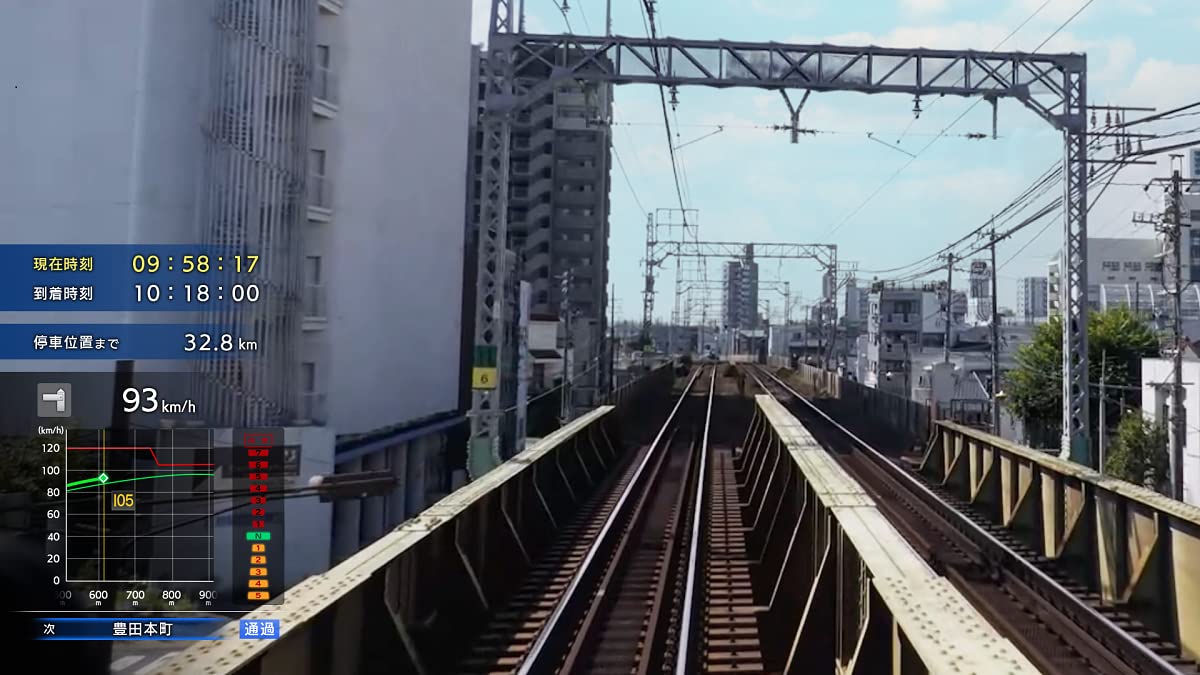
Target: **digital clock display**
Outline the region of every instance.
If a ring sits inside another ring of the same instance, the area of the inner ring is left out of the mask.
[[[252,274],[259,263],[260,256],[251,254],[226,256],[222,255],[213,256],[207,254],[168,256],[136,254],[132,257],[131,264],[133,272],[140,274],[151,274],[164,270],[171,273],[177,270],[182,273],[204,273],[229,271],[238,274]]]
[[[165,299],[168,302],[175,302],[176,298],[187,303],[223,302],[227,299],[235,303],[251,303],[258,302],[261,296],[261,290],[259,284],[233,284],[227,287],[223,285],[212,286],[208,284],[183,284],[179,286],[169,285],[164,287],[159,284],[135,284],[136,302],[141,303],[156,303]]]

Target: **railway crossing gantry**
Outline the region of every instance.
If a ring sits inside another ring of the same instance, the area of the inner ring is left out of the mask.
[[[483,78],[488,89],[481,127],[484,142],[475,327],[475,354],[487,364],[500,363],[503,329],[504,268],[501,264],[507,241],[511,117],[567,80],[706,87],[906,94],[916,96],[950,95],[1016,99],[1064,134],[1064,253],[1066,286],[1063,328],[1063,455],[1081,464],[1090,464],[1088,433],[1086,254],[1088,160],[1087,155],[1086,55],[866,47],[650,37],[555,35],[528,34],[518,19],[518,0],[492,0],[489,38]],[[494,379],[487,388],[474,390],[471,415],[471,452],[498,456],[501,405]]]
[[[647,241],[645,266],[646,282],[644,293],[643,332],[648,334],[652,317],[654,287],[653,270],[668,258],[731,259],[811,259],[817,261],[823,269],[837,275],[838,269],[837,246],[824,244],[692,241]]]

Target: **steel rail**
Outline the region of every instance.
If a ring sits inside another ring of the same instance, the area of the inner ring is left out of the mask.
[[[760,369],[760,371],[817,415],[854,442],[876,464],[886,469],[896,480],[910,489],[949,523],[979,544],[1000,555],[1004,561],[1016,567],[1026,583],[1036,583],[1045,600],[1075,623],[1082,617],[1099,630],[1099,634],[1092,633],[1093,637],[1127,664],[1143,672],[1154,672],[1177,675],[1180,671],[1081,599],[1063,587],[1043,571],[942,499],[920,480],[902,469],[880,452],[836,421],[795,389],[774,374]],[[761,386],[762,382],[751,370],[751,374]]]
[[[562,654],[553,654],[548,644],[558,631],[567,630],[571,627],[561,625],[568,608],[575,600],[585,578],[592,572],[591,567],[601,554],[616,523],[624,514],[626,502],[641,488],[641,477],[648,465],[660,449],[663,438],[672,427],[678,412],[703,371],[702,366],[693,373],[667,419],[660,429],[597,535],[550,616],[539,632],[537,638],[517,671],[519,675],[530,675],[535,672],[549,672],[555,670],[549,660],[557,660]]]
[[[703,432],[699,447],[699,463],[696,479],[696,490],[687,563],[687,572],[683,604],[680,613],[680,631],[674,671],[676,675],[686,675],[701,671],[697,664],[693,664],[693,659],[698,659],[698,650],[693,649],[691,643],[693,626],[696,620],[696,608],[700,606],[697,589],[697,580],[700,575],[701,529],[704,522],[704,494],[707,483],[707,463],[709,434],[713,402],[717,383],[716,377],[718,366],[713,366],[712,371]]]
[[[665,446],[669,451],[659,452],[646,486],[640,493],[631,513],[629,524],[622,533],[612,553],[610,562],[598,586],[596,595],[581,622],[561,667],[562,672],[571,673],[582,669],[586,650],[592,646],[590,642],[606,609],[605,604],[614,598],[608,591],[616,591],[615,583],[629,562],[628,555],[636,545],[634,540],[638,534],[640,525],[649,507],[654,487],[661,485],[670,454],[669,449],[674,445],[678,429],[672,429]],[[644,658],[648,658],[652,644],[647,640]],[[665,576],[667,564],[662,570]],[[681,493],[685,491],[681,485]]]

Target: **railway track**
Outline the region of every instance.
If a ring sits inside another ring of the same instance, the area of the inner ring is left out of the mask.
[[[701,549],[697,544],[706,464],[708,421],[718,381],[717,366],[700,366],[691,373],[676,404],[652,442],[634,452],[625,465],[618,468],[535,563],[505,606],[495,612],[454,673],[603,673],[698,672],[692,665],[699,605]]]
[[[1067,675],[1094,673],[1129,675],[1136,673],[1180,673],[1200,675],[1197,664],[1180,656],[1178,649],[1115,607],[1101,605],[1099,596],[1069,579],[1056,565],[913,471],[888,458],[842,426],[768,370],[753,365],[743,370],[761,389],[789,407],[822,445],[831,450],[841,465],[866,488],[904,536],[941,573],[954,583],[988,619],[1044,672]]]

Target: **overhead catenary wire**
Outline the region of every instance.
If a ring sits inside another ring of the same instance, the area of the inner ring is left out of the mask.
[[[683,190],[680,178],[680,173],[671,131],[671,124],[667,109],[665,86],[660,83],[658,89],[672,170],[675,185],[675,189],[685,227],[687,223],[687,214]],[[643,22],[648,38],[653,40],[657,38],[657,32],[653,7],[648,0],[642,0],[639,4],[642,12]],[[651,51],[653,57],[655,74],[660,77],[662,76],[661,60],[658,49],[654,47]]]
[[[1055,162],[1049,169],[1018,197],[997,213],[994,224],[1004,224],[1026,209],[1039,197],[1057,185],[1063,173],[1062,162]],[[864,269],[859,272],[869,274],[890,274],[914,269],[946,253],[957,249],[975,237],[982,236],[983,232],[993,225],[993,221],[989,220],[945,247],[906,265],[878,270]],[[1173,145],[1167,148],[1153,148],[1142,152],[1127,154],[1126,157],[1149,156],[1174,149]],[[1103,137],[1097,136],[1089,140],[1089,153],[1104,150]],[[1106,176],[1111,165],[1106,165],[1097,176],[1093,175],[1090,182],[1094,183]],[[939,266],[911,275],[915,278],[919,278],[945,266]],[[1106,125],[1105,130],[1116,128],[1115,125]],[[1039,212],[1039,217],[1047,215]],[[1061,203],[1061,197],[1056,203]]]
[[[892,174],[864,200],[848,214],[826,231],[821,237],[827,237],[836,232],[864,208],[902,173],[930,148],[946,133],[982,102],[985,98],[978,98],[956,117],[914,155]],[[1084,10],[1094,2],[1094,0],[1088,0],[1085,4],[1045,39],[1033,51],[1037,51],[1060,32]]]
[[[1053,0],[1044,0],[1044,2],[994,46],[991,51],[997,51],[1031,21],[1039,15]],[[914,116],[905,129],[896,140],[897,145],[909,134],[909,130],[913,127],[918,118]],[[929,112],[941,99],[939,98],[930,103],[926,108],[924,112]],[[955,82],[955,86],[962,81],[962,76]]]

